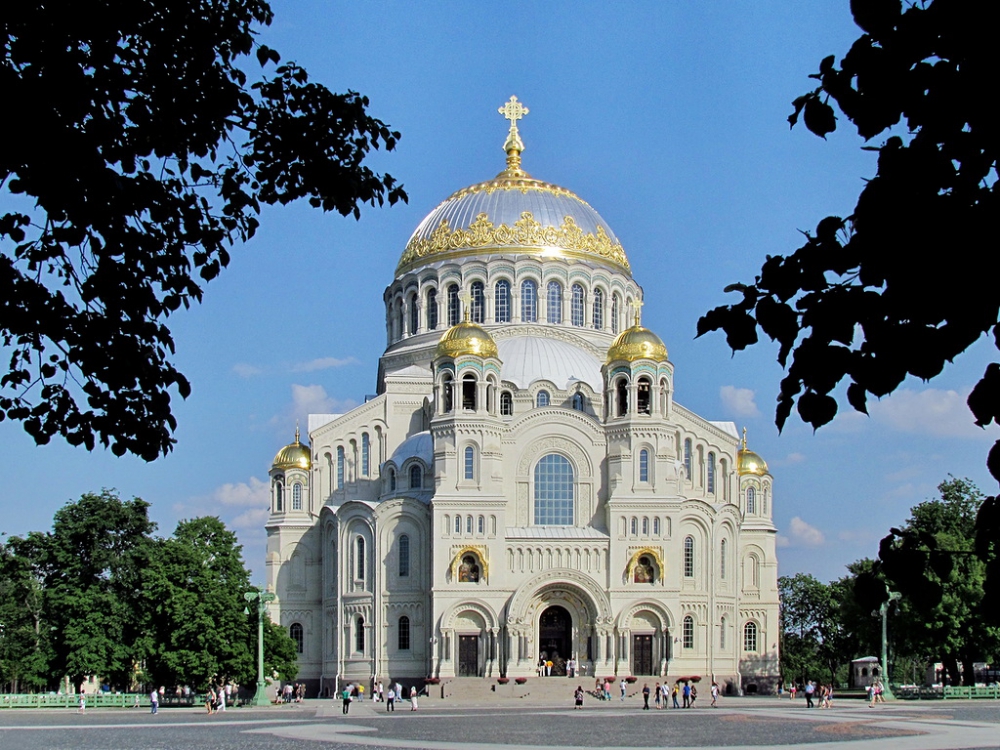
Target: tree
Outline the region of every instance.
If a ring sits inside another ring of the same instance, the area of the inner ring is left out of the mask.
[[[13,209],[0,216],[0,338],[11,359],[0,381],[0,418],[19,420],[39,445],[57,435],[92,450],[98,441],[118,455],[130,452],[152,461],[174,445],[171,392],[187,397],[191,385],[170,361],[176,347],[166,322],[170,314],[202,299],[202,286],[229,263],[232,246],[254,236],[260,206],[306,198],[312,206],[359,218],[361,204],[393,204],[407,195],[391,176],[376,173],[362,163],[372,148],[393,150],[400,135],[367,114],[368,99],[352,91],[340,95],[310,81],[304,69],[254,41],[256,27],[269,25],[272,13],[266,0],[53,0],[43,3],[4,3],[2,11],[0,86],[10,107],[0,148],[0,183]],[[245,65],[253,52],[261,66],[276,64],[273,74],[249,85]]]
[[[16,554],[10,545],[0,542],[0,685],[6,685],[7,692],[18,693],[25,689],[44,689],[50,681],[48,665],[52,655],[49,649],[48,628],[43,626],[43,593],[42,586],[28,561]]]
[[[850,600],[850,587],[843,579],[825,585],[811,575],[799,573],[791,577],[784,576],[778,579],[781,602],[781,665],[783,681],[800,682],[819,676],[832,683],[842,682],[842,667],[851,659],[852,623],[843,616],[843,609]]]
[[[758,327],[779,345],[778,362],[788,370],[780,385],[775,421],[781,430],[794,406],[803,420],[817,428],[833,420],[839,407],[831,393],[846,378],[846,398],[852,408],[867,414],[867,396],[883,397],[896,389],[908,374],[927,381],[989,331],[1000,348],[1000,289],[995,282],[1000,270],[1000,255],[990,250],[1000,232],[1000,184],[997,180],[1000,130],[989,95],[1000,75],[993,39],[1000,24],[999,4],[945,0],[903,3],[899,0],[851,0],[851,13],[863,32],[837,66],[833,55],[819,62],[818,87],[793,101],[792,127],[802,114],[807,129],[824,138],[838,126],[831,99],[866,142],[879,137],[877,171],[865,186],[851,215],[825,217],[801,247],[788,256],[768,256],[753,284],[738,283],[726,288],[743,294],[740,303],[716,308],[699,319],[697,335],[722,329],[734,351],[758,342]],[[991,497],[983,503],[979,525],[984,530],[977,551],[987,564],[988,618],[1000,626],[1000,500]],[[1000,364],[992,363],[967,399],[977,425],[1000,422]],[[997,440],[986,461],[992,475],[1000,481],[1000,444]],[[919,259],[933,259],[933,274]]]

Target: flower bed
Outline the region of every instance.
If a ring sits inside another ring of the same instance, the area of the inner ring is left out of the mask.
[[[436,677],[428,677],[424,679],[424,685],[436,685],[440,683],[440,678]]]
[[[525,677],[519,677],[515,678],[515,683],[519,685],[523,685],[527,682],[527,678]]]
[[[505,677],[500,677],[496,680],[498,684],[503,685],[508,684],[509,680],[509,678]]]
[[[638,679],[634,676],[629,676],[625,678],[625,681],[630,684],[634,684],[637,680]]]

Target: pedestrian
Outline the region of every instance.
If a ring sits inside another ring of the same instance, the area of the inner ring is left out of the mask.
[[[683,708],[689,708],[691,705],[691,687],[689,683],[685,682],[682,689],[683,703]]]
[[[626,697],[627,688],[627,684],[624,678],[620,682],[620,695],[621,693],[620,701],[623,703]]]
[[[411,711],[416,711],[418,706],[417,705],[417,690],[415,686],[411,686],[410,693]]]
[[[790,700],[793,702],[796,696],[797,688],[796,684],[793,682],[789,689]]]
[[[151,707],[151,714],[156,714],[158,711],[159,701],[159,697],[158,693],[155,689],[150,693]]]
[[[208,715],[214,713],[215,695],[213,690],[210,685],[206,694],[206,698],[205,703]]]
[[[711,687],[711,707],[718,707],[719,687],[717,683],[713,681]]]
[[[603,684],[604,701],[605,700],[611,701],[611,684],[610,679],[606,679]]]
[[[574,710],[578,709],[582,709],[583,705],[584,695],[584,690],[579,684],[575,691],[574,696]]]
[[[396,694],[394,689],[391,685],[388,691],[385,696],[386,708],[387,712],[394,712],[394,705]]]
[[[655,708],[658,710],[661,708],[661,695],[662,691],[661,686],[658,681],[655,686],[654,701]]]
[[[86,705],[85,693],[82,689],[79,695],[78,709],[78,713],[85,713]]]
[[[696,685],[691,685],[690,698],[690,707],[693,708],[697,697],[697,689]]]
[[[644,683],[642,690],[643,699],[644,701],[643,710],[649,710],[649,703],[650,689],[648,683]]]
[[[384,687],[382,682],[378,682],[373,695],[373,699],[375,702],[384,701],[385,697]]]
[[[813,696],[815,691],[815,683],[811,681],[808,681],[805,686],[804,690],[806,699],[806,708],[814,708],[813,700]]]
[[[226,696],[225,687],[220,685],[220,686],[217,692],[217,703],[219,712],[226,712]]]
[[[341,696],[343,702],[342,713],[345,715],[349,714],[350,705],[353,699],[351,692],[350,686],[345,686]]]
[[[677,683],[675,683],[672,690],[671,694],[672,698],[672,708],[676,709],[681,708],[678,701],[679,693],[679,687]]]

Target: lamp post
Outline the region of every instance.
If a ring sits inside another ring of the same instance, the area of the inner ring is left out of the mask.
[[[258,625],[258,648],[257,652],[258,670],[257,688],[252,702],[253,706],[269,706],[270,702],[266,694],[266,686],[264,674],[263,623],[268,604],[277,597],[273,592],[252,590],[245,593],[244,597],[248,604],[244,614],[250,614],[251,603],[256,602]]]
[[[888,698],[893,698],[889,683],[887,640],[887,615],[891,604],[901,598],[900,593],[887,590],[888,596],[887,600],[881,604],[879,612],[882,619],[882,667],[883,689],[883,697]]]

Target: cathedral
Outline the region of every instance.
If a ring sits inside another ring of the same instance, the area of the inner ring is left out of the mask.
[[[387,346],[379,361],[376,396],[345,414],[310,414],[307,444],[299,437],[278,452],[271,467],[266,569],[267,585],[277,596],[270,612],[298,644],[300,681],[324,694],[347,682],[536,676],[541,661],[556,675],[681,678],[697,675],[730,691],[771,691],[778,679],[778,598],[772,475],[732,422],[707,420],[675,400],[674,369],[664,342],[640,322],[644,291],[633,278],[623,245],[594,208],[568,189],[536,179],[523,170],[519,121],[529,111],[513,96],[498,111],[510,121],[503,172],[454,193],[427,215],[407,241],[384,297]]]

